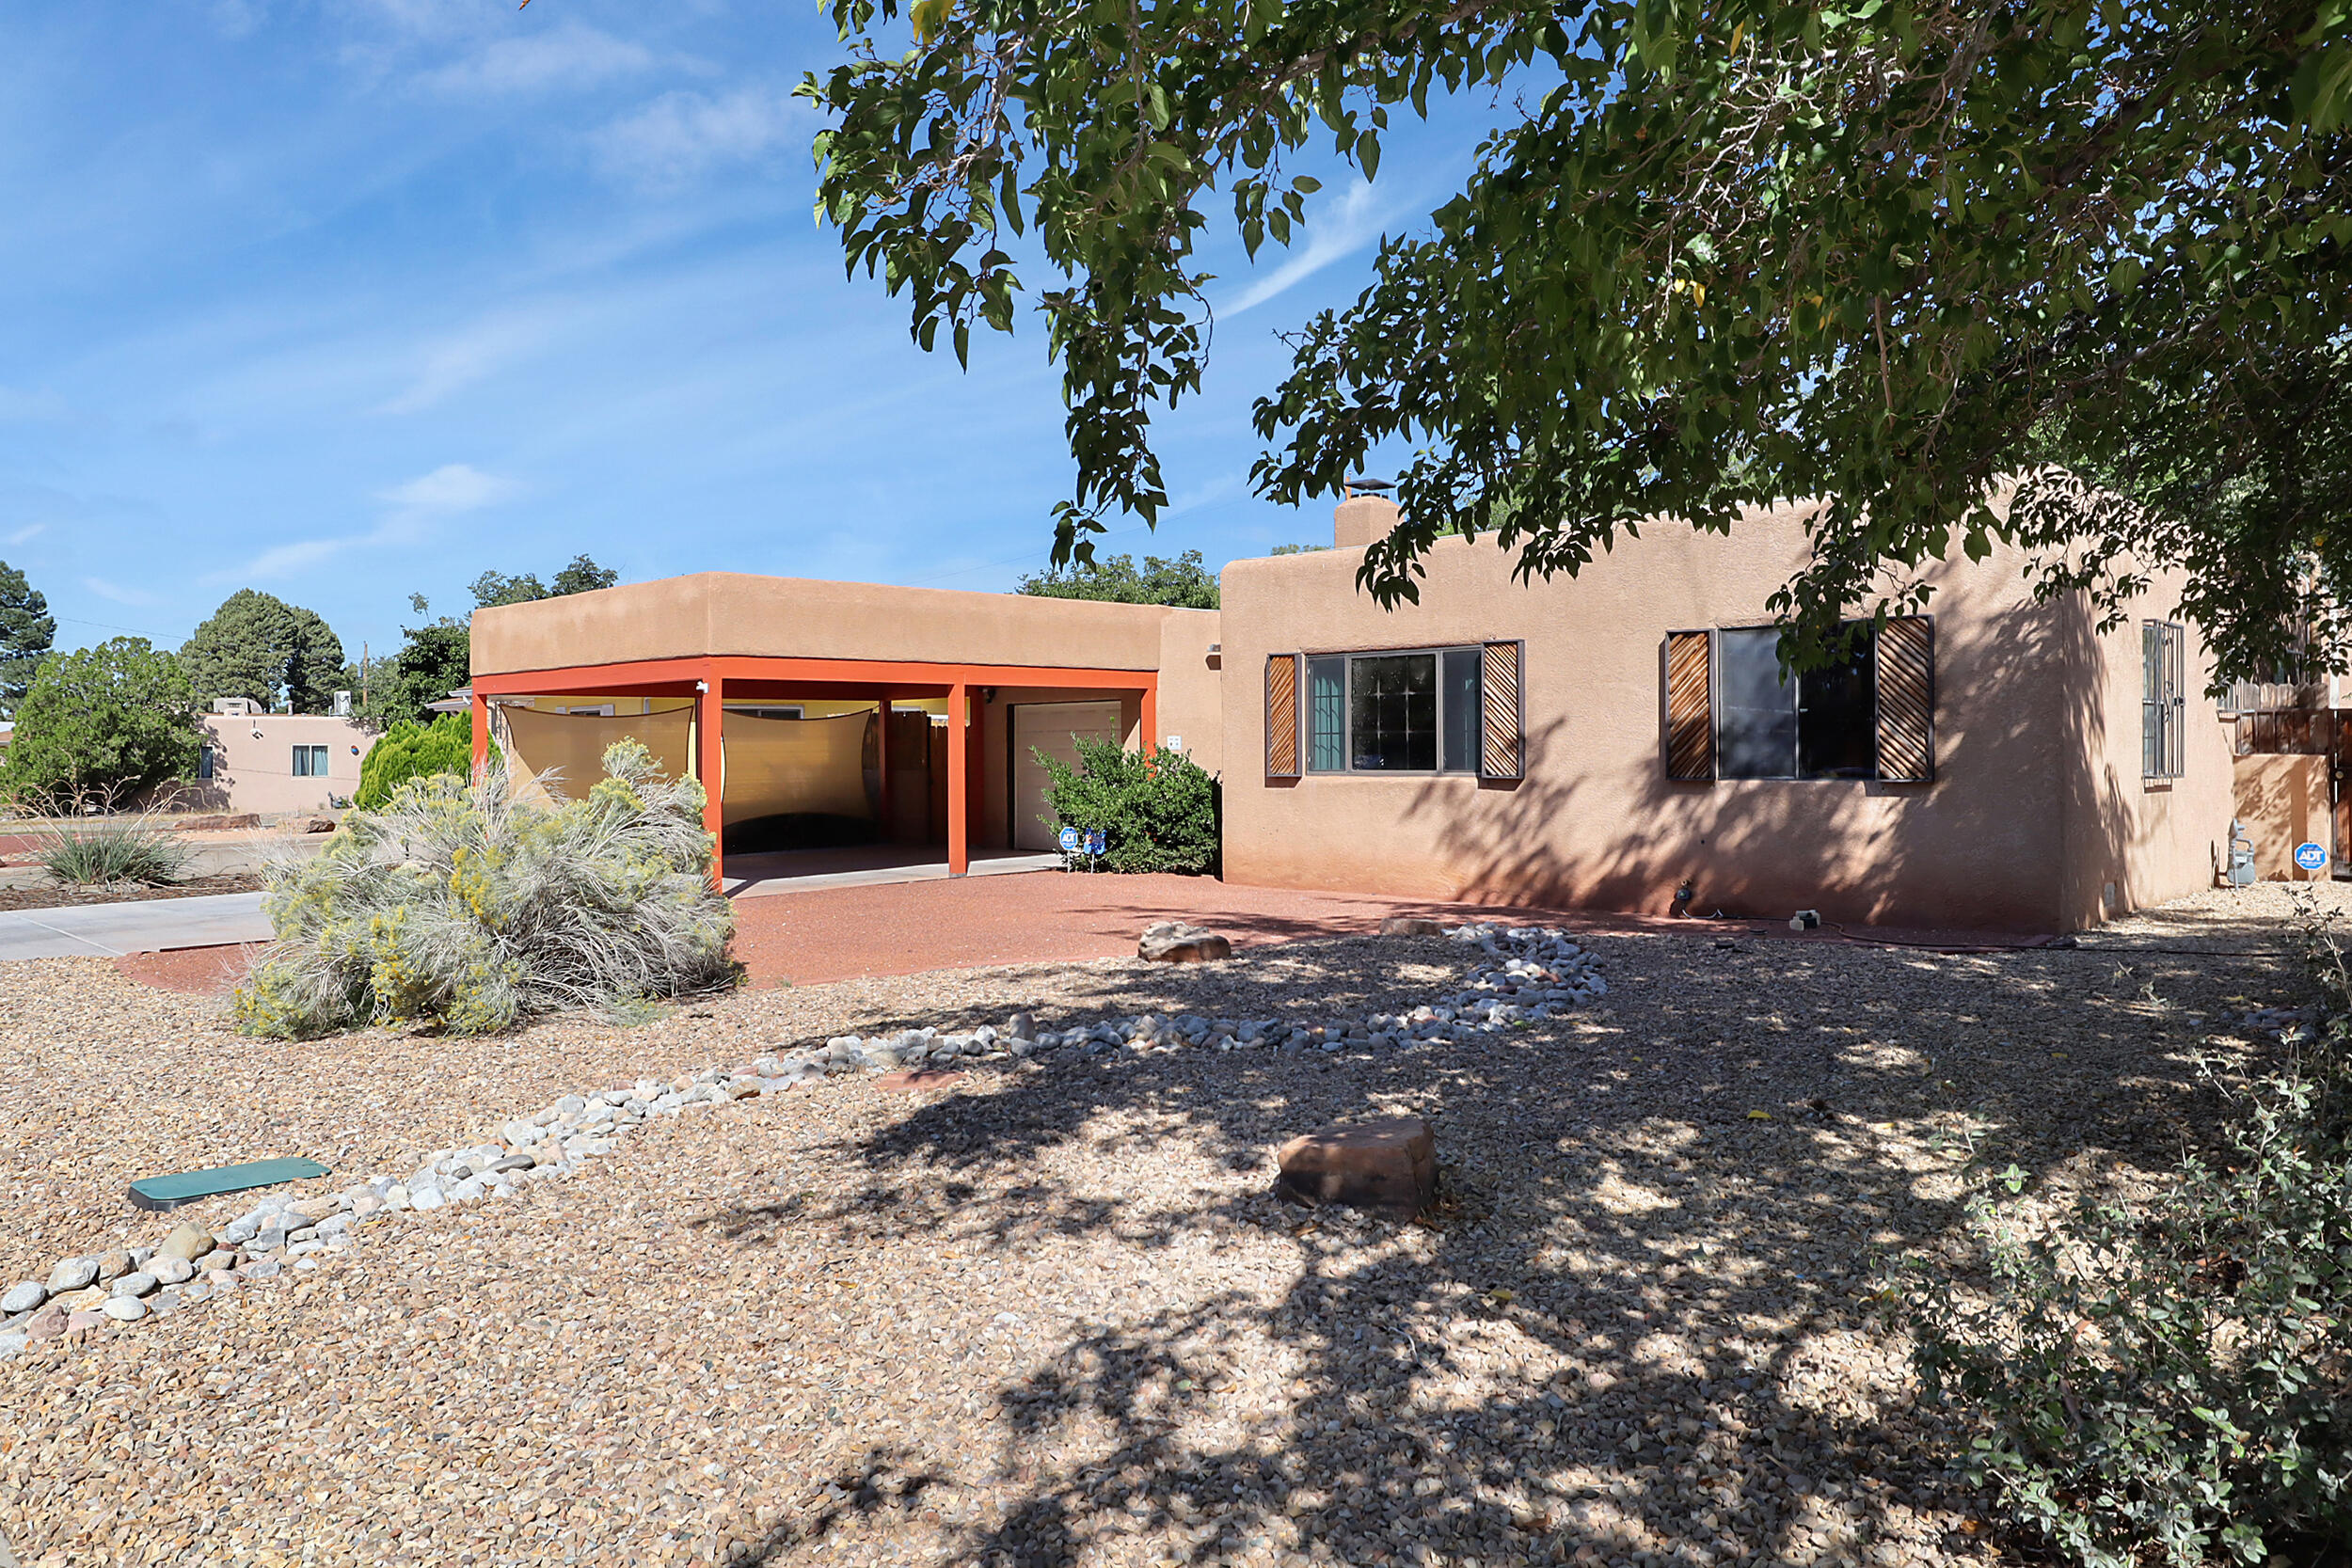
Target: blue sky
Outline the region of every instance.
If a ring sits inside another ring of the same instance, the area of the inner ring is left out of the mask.
[[[1068,492],[1057,385],[1034,325],[977,345],[971,372],[910,344],[900,306],[842,273],[835,238],[811,219],[813,110],[788,97],[800,75],[838,56],[830,24],[808,0],[167,0],[65,6],[13,0],[0,19],[0,554],[47,594],[68,648],[129,630],[173,647],[231,591],[255,586],[325,614],[353,656],[395,646],[411,591],[453,612],[482,570],[550,572],[582,550],[635,580],[710,568],[996,590],[1044,563],[1050,506]],[[1175,509],[1155,534],[1122,532],[1103,548],[1163,554],[1199,547],[1214,567],[1288,540],[1328,540],[1328,510],[1291,513],[1248,497],[1249,404],[1286,362],[1274,334],[1358,292],[1380,230],[1407,228],[1457,185],[1494,105],[1477,102],[1390,138],[1376,188],[1329,167],[1306,237],[1248,263],[1228,236],[1210,250],[1219,323],[1208,392],[1159,426]]]

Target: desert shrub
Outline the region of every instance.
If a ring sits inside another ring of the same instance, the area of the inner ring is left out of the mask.
[[[606,777],[580,798],[541,805],[515,798],[503,769],[489,769],[479,783],[439,772],[403,783],[381,812],[354,811],[320,856],[272,870],[263,906],[278,933],[236,994],[235,1015],[247,1032],[297,1038],[366,1023],[434,1022],[455,1033],[490,1033],[533,1014],[585,1006],[626,1011],[631,1002],[716,989],[731,982],[732,909],[710,886],[711,841],[702,823],[704,790],[692,780],[666,780],[643,744],[625,740],[605,752]]]
[[[1035,753],[1048,771],[1049,824],[1104,831],[1106,842],[1101,866],[1114,872],[1171,872],[1200,876],[1215,870],[1219,847],[1218,809],[1215,778],[1180,752],[1161,751],[1146,756],[1103,739],[1078,738],[1076,769],[1041,751]],[[1066,856],[1072,866],[1084,866],[1086,856]]]
[[[125,883],[166,885],[184,880],[192,854],[178,835],[142,817],[103,820],[41,831],[37,836],[36,858],[56,882],[77,885]]]
[[[410,780],[438,773],[466,778],[471,771],[471,713],[437,714],[430,724],[407,721],[398,721],[374,742],[361,765],[359,784],[352,803],[362,810],[379,810],[389,803],[399,785]]]
[[[2335,1006],[2323,1032],[2253,1083],[2233,1084],[2213,1062],[2205,1069],[2226,1110],[2215,1158],[2190,1158],[2144,1203],[2083,1200],[2057,1213],[2038,1213],[2014,1165],[1974,1200],[1973,1220],[1990,1246],[1991,1288],[1979,1293],[1922,1274],[1908,1296],[1917,1362],[1930,1395],[1953,1404],[1976,1429],[1960,1468],[1970,1481],[1993,1487],[2011,1518],[2068,1560],[2098,1568],[2264,1560],[2352,1532],[2352,1071],[2345,970],[2333,943],[2313,927],[2316,964]]]

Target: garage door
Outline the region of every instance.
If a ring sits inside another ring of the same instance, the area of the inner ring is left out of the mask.
[[[1012,707],[1014,741],[1012,807],[1014,843],[1020,847],[1048,851],[1057,847],[1054,828],[1039,818],[1048,813],[1044,793],[1050,781],[1045,768],[1036,759],[1038,750],[1074,768],[1076,761],[1075,736],[1123,743],[1125,728],[1120,701],[1017,705]]]

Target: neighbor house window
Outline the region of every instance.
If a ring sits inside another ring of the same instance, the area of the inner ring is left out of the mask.
[[[1406,652],[1309,657],[1306,710],[1308,769],[1312,772],[1479,772],[1482,704],[1482,647]]]
[[[1781,668],[1776,627],[1724,629],[1716,634],[1717,690],[1715,719],[1716,777],[1730,779],[1815,779],[1870,778],[1877,775],[1877,696],[1875,636],[1865,628],[1827,665],[1788,677]]]
[[[2185,628],[2182,623],[2150,621],[2143,624],[2143,778],[2174,780],[2185,773]]]
[[[323,745],[310,746],[298,745],[292,748],[292,773],[297,777],[326,777],[329,773],[329,747]]]
[[[200,749],[199,768],[199,781],[210,781],[215,777],[215,750],[210,745],[205,745]]]

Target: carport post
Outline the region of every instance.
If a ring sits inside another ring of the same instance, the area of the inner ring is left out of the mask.
[[[949,687],[947,707],[947,804],[946,818],[948,871],[952,878],[967,874],[969,858],[969,750],[967,729],[970,719],[970,688],[960,680]]]
[[[1156,690],[1155,685],[1147,685],[1141,689],[1139,725],[1141,730],[1139,751],[1143,756],[1149,757],[1158,749]]]
[[[877,758],[879,780],[879,840],[886,845],[891,841],[893,818],[891,779],[890,729],[893,711],[891,697],[885,692],[878,698]]]
[[[489,705],[487,696],[476,690],[471,696],[470,774],[477,784],[484,774],[489,742]]]
[[[697,684],[696,715],[697,748],[696,773],[706,791],[704,825],[712,837],[712,878],[714,886],[723,891],[723,679],[713,667],[707,666],[706,677]]]

